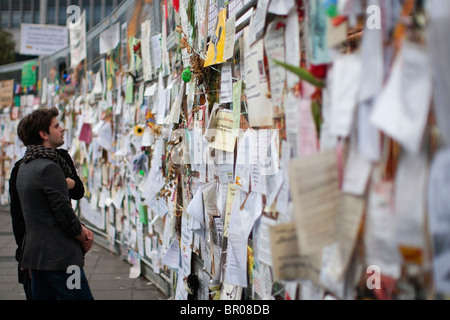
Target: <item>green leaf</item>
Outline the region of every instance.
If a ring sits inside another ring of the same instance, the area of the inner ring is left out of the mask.
[[[306,81],[311,84],[317,87],[321,88],[325,87],[325,85],[322,81],[318,79],[311,73],[303,68],[294,66],[278,60],[273,60],[274,62],[275,63],[283,67],[299,76],[300,79]]]
[[[318,136],[320,136],[321,130],[321,123],[322,125],[321,116],[321,110],[320,105],[316,102],[312,102],[311,105],[311,110],[315,125]]]

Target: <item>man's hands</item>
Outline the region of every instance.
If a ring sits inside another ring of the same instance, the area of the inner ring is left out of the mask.
[[[81,244],[85,252],[88,252],[91,248],[93,244],[93,232],[85,227],[86,226],[82,225],[82,230],[80,235],[76,237],[76,238]]]
[[[66,178],[66,182],[69,190],[72,190],[75,186],[75,182],[74,180],[70,178]]]
[[[83,249],[87,252],[90,250],[93,244],[93,236],[94,236],[92,231],[88,229],[83,226],[84,230],[85,229],[86,236],[86,240],[83,244],[82,242]]]

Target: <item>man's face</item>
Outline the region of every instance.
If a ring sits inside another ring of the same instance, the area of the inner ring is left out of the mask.
[[[59,147],[64,144],[64,128],[61,127],[56,117],[55,116],[52,120],[49,130],[49,134],[47,134],[47,140],[43,143],[48,147],[55,149]]]

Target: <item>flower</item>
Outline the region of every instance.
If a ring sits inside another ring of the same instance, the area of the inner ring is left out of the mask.
[[[182,32],[183,34],[183,28],[179,25],[177,25],[175,29],[176,32],[181,34]]]
[[[138,136],[142,136],[144,132],[144,128],[142,126],[138,125],[137,124],[134,128],[134,134]]]

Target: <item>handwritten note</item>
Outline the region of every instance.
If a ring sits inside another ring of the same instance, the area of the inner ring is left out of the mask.
[[[301,255],[314,253],[320,251],[323,247],[332,243],[336,240],[336,230],[335,219],[340,207],[340,195],[336,152],[333,150],[312,155],[289,162],[289,180],[292,191],[292,196],[295,207],[294,211],[298,237],[299,239],[299,247]]]

